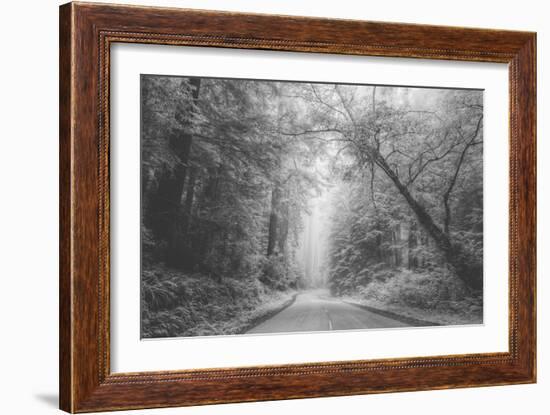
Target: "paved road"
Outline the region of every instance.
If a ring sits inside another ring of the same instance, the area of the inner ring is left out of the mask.
[[[338,299],[331,297],[324,291],[310,291],[298,295],[294,303],[274,316],[248,331],[247,333],[307,332],[312,331],[346,330],[355,329],[404,327],[409,326],[405,323],[394,320],[343,302]]]

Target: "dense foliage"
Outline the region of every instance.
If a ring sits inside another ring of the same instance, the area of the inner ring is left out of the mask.
[[[483,105],[481,91],[439,90],[218,79],[143,76],[141,82],[142,108],[142,306],[145,335],[185,333],[186,329],[158,331],[158,313],[182,312],[190,296],[176,296],[169,285],[184,286],[177,278],[204,282],[203,288],[255,287],[244,295],[253,304],[261,295],[304,288],[306,284],[297,254],[311,197],[330,191],[332,208],[327,265],[329,285],[334,295],[359,294],[362,289],[395,279],[403,270],[422,276],[420,284],[431,287],[422,293],[397,293],[412,305],[425,308],[434,306],[435,298],[443,301],[476,293],[482,288],[483,219],[482,168]],[[170,283],[164,281],[159,270],[170,273]],[[418,300],[426,293],[431,300]]]
[[[371,269],[384,269],[388,267],[405,267],[411,269],[431,269],[438,267],[450,266],[461,281],[470,288],[477,289],[482,285],[483,220],[482,175],[482,104],[480,91],[432,90],[429,103],[417,104],[423,110],[411,110],[410,101],[390,99],[393,91],[385,91],[375,102],[376,88],[372,88],[372,100],[369,111],[364,114],[364,108],[369,106],[365,99],[354,105],[345,105],[353,130],[341,132],[342,139],[348,147],[342,154],[344,162],[340,164],[342,185],[335,200],[337,214],[333,218],[331,262],[333,266],[332,280],[337,287],[340,280],[348,277],[372,279],[379,274]],[[342,102],[354,100],[353,91],[348,91]]]

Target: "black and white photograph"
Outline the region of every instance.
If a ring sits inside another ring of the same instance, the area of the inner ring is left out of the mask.
[[[417,86],[329,83],[142,74],[140,79],[141,113],[141,339],[380,329],[483,324],[483,90]]]

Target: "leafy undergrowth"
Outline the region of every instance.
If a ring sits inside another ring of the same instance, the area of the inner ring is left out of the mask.
[[[483,299],[481,293],[469,290],[450,272],[444,269],[438,269],[430,271],[418,272],[407,270],[397,270],[384,277],[376,278],[354,292],[346,292],[341,295],[350,301],[412,318],[445,325],[483,324]]]
[[[141,338],[177,337],[242,334],[256,321],[266,315],[285,306],[293,297],[295,292],[270,289],[255,278],[251,278],[240,280],[232,278],[215,279],[201,274],[186,274],[160,266],[142,271],[141,312]]]

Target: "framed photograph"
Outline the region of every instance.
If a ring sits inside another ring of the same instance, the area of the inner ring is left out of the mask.
[[[536,381],[535,267],[536,253],[536,34],[525,32],[82,3],[70,3],[60,7],[60,407],[68,413],[527,383]]]

